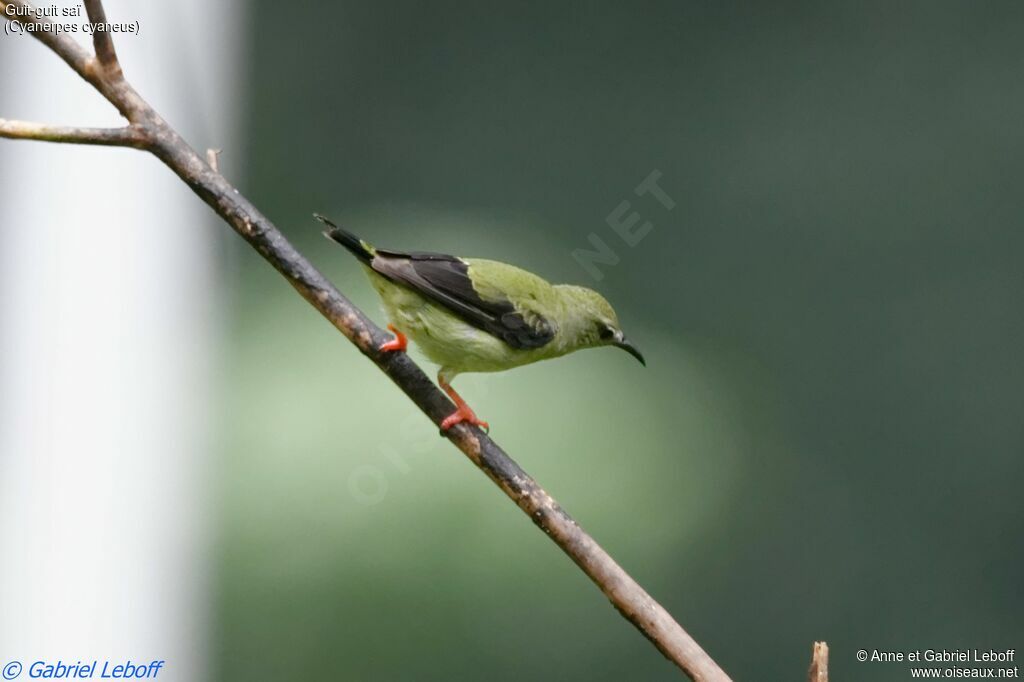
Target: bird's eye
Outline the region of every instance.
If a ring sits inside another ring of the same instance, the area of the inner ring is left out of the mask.
[[[599,328],[599,336],[601,340],[605,341],[610,340],[615,336],[615,332],[610,326],[601,324]]]

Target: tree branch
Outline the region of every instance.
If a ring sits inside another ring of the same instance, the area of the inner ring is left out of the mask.
[[[29,124],[8,123],[0,132],[3,137],[99,144],[108,144],[140,134],[146,140],[143,146],[160,159],[224,220],[286,278],[296,290],[392,380],[436,425],[455,408],[419,367],[405,353],[381,353],[376,349],[390,337],[377,327],[302,256],[272,224],[148,105],[122,76],[109,34],[95,36],[98,61],[67,36],[44,31],[30,34],[60,56],[77,73],[90,83],[134,125],[116,132],[36,127],[33,135]],[[624,617],[634,624],[663,654],[694,680],[722,682],[730,679],[686,631],[569,516],[549,494],[481,430],[462,423],[444,435],[509,496],[597,585]],[[101,0],[85,0],[91,22],[105,20]],[[0,0],[0,11],[10,5],[29,6],[22,0]]]
[[[6,138],[89,145],[129,147],[139,149],[149,148],[150,140],[144,127],[133,124],[119,128],[95,128],[64,126],[56,126],[39,123],[4,119],[0,118],[0,137]]]
[[[98,59],[109,77],[115,79],[121,79],[123,76],[111,35],[108,29],[106,14],[101,0],[83,0],[89,20],[93,27],[94,48]]]
[[[119,67],[112,78],[105,75],[98,59],[65,33],[57,33],[48,27],[47,30],[34,31],[29,34],[49,48],[63,60],[81,77],[96,88],[123,116],[133,123],[142,123],[144,118],[154,118],[163,122],[156,113],[121,76]],[[0,11],[9,22],[17,20],[8,13],[8,7],[22,8],[33,11],[33,6],[24,0],[0,0]],[[43,19],[39,23],[50,23],[48,19]]]

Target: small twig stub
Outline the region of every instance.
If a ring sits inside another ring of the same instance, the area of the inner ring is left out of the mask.
[[[209,148],[206,153],[207,155],[207,160],[209,165],[214,172],[219,173],[219,156],[223,151],[220,149]]]
[[[828,682],[828,646],[826,642],[815,642],[813,646],[812,659],[808,673],[808,682]]]

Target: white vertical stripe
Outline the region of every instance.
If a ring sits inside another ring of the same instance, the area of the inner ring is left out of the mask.
[[[15,658],[28,667],[32,660],[166,659],[164,680],[199,680],[207,677],[209,544],[211,540],[207,481],[210,469],[209,434],[213,383],[210,379],[220,300],[212,255],[214,230],[222,229],[205,206],[154,158],[136,151],[0,141],[0,320],[0,666]],[[199,145],[223,146],[231,153],[230,125],[235,109],[241,36],[235,2],[138,3],[108,0],[110,21],[140,21],[141,35],[118,37],[117,46],[127,75],[164,116]],[[3,81],[0,116],[78,125],[120,125],[116,112],[54,56],[28,37],[0,36]]]

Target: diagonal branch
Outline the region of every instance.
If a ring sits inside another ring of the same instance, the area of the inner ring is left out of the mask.
[[[132,124],[125,129],[145,140],[143,147],[159,158],[286,279],[314,307],[378,367],[437,425],[455,408],[426,375],[405,353],[382,353],[376,349],[391,337],[380,330],[287,241],[283,234],[161,118],[121,75],[109,34],[95,37],[98,60],[71,39],[47,30],[31,34],[56,53],[119,110]],[[721,682],[730,679],[686,631],[567,514],[556,501],[488,436],[476,428],[461,424],[447,431],[445,436],[510,497],[596,584],[622,615],[635,625],[661,652],[694,680]],[[5,122],[7,127],[0,127],[0,137],[101,144],[130,133],[79,129],[36,128],[34,136],[28,124]],[[100,0],[86,0],[91,21],[104,17]],[[27,6],[24,0],[0,0],[0,12],[11,5]],[[68,133],[62,140],[54,131]]]
[[[88,145],[129,147],[139,149],[147,149],[151,143],[145,127],[133,124],[119,128],[96,128],[65,126],[57,126],[40,123],[5,119],[0,118],[0,136],[5,138]]]

